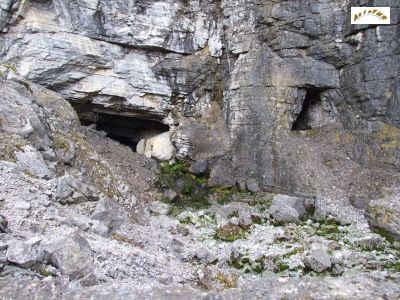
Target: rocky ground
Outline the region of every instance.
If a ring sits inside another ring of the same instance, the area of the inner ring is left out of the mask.
[[[207,161],[190,163],[176,160],[162,163],[140,155],[92,128],[81,127],[76,114],[68,103],[56,94],[37,85],[15,78],[1,83],[0,118],[0,182],[0,299],[9,299],[238,299],[398,299],[400,295],[400,246],[388,229],[377,231],[370,226],[361,210],[347,208],[345,216],[353,216],[352,222],[342,218],[340,213],[330,214],[322,201],[307,195],[286,195],[261,192],[249,181],[246,191],[230,187],[210,186]],[[389,229],[396,225],[388,222]]]
[[[400,299],[400,87],[399,80],[400,2],[396,0],[129,0],[0,0],[0,299],[386,299]],[[351,6],[391,6],[391,25],[350,25]]]

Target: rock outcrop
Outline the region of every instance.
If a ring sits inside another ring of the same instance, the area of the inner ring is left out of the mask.
[[[399,4],[395,1],[373,1],[372,5],[388,5],[392,7],[391,26],[362,26],[350,24],[349,9],[360,1],[189,1],[81,1],[70,3],[56,0],[40,1],[9,0],[1,5],[1,35],[0,58],[14,66],[20,75],[57,92],[86,113],[97,115],[121,115],[159,121],[169,126],[177,157],[210,160],[212,168],[230,169],[229,178],[214,177],[215,184],[245,185],[248,180],[255,182],[261,190],[281,190],[292,193],[331,194],[342,204],[356,203],[365,208],[370,198],[379,198],[382,188],[398,184],[399,98],[399,74],[398,37]]]
[[[378,298],[397,299],[399,294],[399,241],[400,129],[400,3],[396,0],[290,0],[76,0],[2,0],[0,4],[0,273],[0,297],[21,299],[29,297],[26,291],[35,291],[38,298],[83,299],[97,296],[124,299],[129,295],[148,298],[182,297],[189,298],[202,297],[199,287],[219,290],[219,295],[209,292],[206,296],[256,298],[268,291],[270,298]],[[391,7],[391,25],[350,25],[350,7],[366,5]],[[160,184],[159,160],[169,173]],[[266,271],[277,274],[255,280],[252,275]],[[198,211],[181,207],[196,198]],[[313,278],[309,273],[325,272],[326,278]],[[370,230],[385,236],[386,240]]]

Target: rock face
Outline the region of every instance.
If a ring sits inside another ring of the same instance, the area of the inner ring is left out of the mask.
[[[399,190],[396,190],[382,198],[370,201],[367,211],[368,213],[368,218],[372,226],[373,226],[388,236],[400,240],[400,198]]]
[[[365,209],[369,198],[378,198],[382,187],[398,184],[400,123],[398,32],[399,4],[395,1],[373,1],[370,5],[392,6],[391,26],[359,26],[350,24],[350,6],[358,3],[346,1],[207,1],[80,1],[66,4],[62,1],[27,1],[9,0],[1,4],[0,25],[4,33],[0,35],[0,59],[16,66],[19,75],[60,93],[78,108],[81,118],[100,116],[120,115],[157,121],[169,125],[178,158],[205,159],[210,161],[210,172],[216,185],[236,185],[252,180],[251,189],[274,189],[312,194],[333,194],[332,200],[344,204],[355,202]],[[228,174],[220,176],[217,169],[223,168]],[[161,155],[163,159],[170,159],[169,155]]]
[[[62,299],[100,297],[124,299],[131,295],[147,298],[202,297],[253,298],[316,298],[397,299],[399,294],[398,244],[385,241],[370,232],[369,225],[392,240],[399,240],[400,130],[400,3],[396,0],[290,0],[111,0],[2,0],[0,7],[0,298],[27,299],[34,293],[44,299]],[[373,6],[391,6],[391,25],[350,25],[350,7],[367,4]],[[166,190],[163,197],[156,187],[158,162],[165,159],[171,176],[182,171],[173,164],[174,159],[186,160],[188,182],[175,180],[180,192]],[[209,210],[185,211],[175,205],[181,196],[206,198],[203,193],[217,194]],[[235,288],[218,294],[198,292],[198,286],[220,289]],[[256,280],[246,272],[259,273],[265,270],[276,274]],[[330,273],[325,279],[306,276],[308,271]],[[304,249],[314,242],[319,243],[324,250]],[[232,193],[241,201],[225,204]],[[168,199],[171,205],[150,202],[162,198]]]

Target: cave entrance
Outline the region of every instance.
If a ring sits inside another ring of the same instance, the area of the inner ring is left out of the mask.
[[[107,114],[99,113],[97,117],[96,125],[96,129],[106,132],[108,137],[118,141],[123,144],[127,145],[134,151],[136,151],[136,147],[139,142],[142,138],[150,137],[159,134],[163,132],[169,131],[169,126],[153,120],[148,120],[135,117],[123,117],[116,115]]]
[[[108,137],[113,139],[125,145],[129,146],[132,150],[136,152],[136,147],[141,139],[151,137],[161,133],[169,131],[169,126],[162,123],[154,117],[154,119],[146,119],[144,115],[129,113],[119,113],[111,111],[105,111],[104,109],[85,105],[73,105],[78,114],[82,125],[84,126],[95,125],[96,130],[104,131]]]
[[[321,98],[321,93],[325,90],[317,88],[308,88],[306,91],[305,98],[302,107],[302,109],[296,119],[293,123],[292,128],[293,131],[299,131],[310,130],[314,128],[319,128],[329,123],[331,123],[335,121],[333,110],[329,103],[323,102]]]

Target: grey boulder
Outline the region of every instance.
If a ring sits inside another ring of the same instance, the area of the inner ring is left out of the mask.
[[[85,183],[83,178],[80,176],[75,176],[68,174],[64,175],[64,176],[57,178],[56,200],[62,204],[66,204],[77,203],[87,201],[95,201],[99,200],[99,192],[94,186]]]
[[[305,199],[300,197],[296,197],[285,195],[279,195],[274,196],[272,203],[269,210],[271,215],[275,221],[282,223],[291,223],[289,222],[298,223],[300,219],[306,215]]]
[[[54,173],[49,169],[44,160],[40,152],[30,146],[25,146],[23,151],[19,151],[15,153],[17,161],[19,168],[29,174],[40,178],[49,179],[54,177]]]
[[[247,179],[246,186],[248,191],[255,193],[260,191],[260,188],[258,183],[257,180],[253,179],[249,179],[248,181]]]
[[[375,200],[370,201],[367,210],[367,217],[370,224],[373,227],[382,234],[390,238],[400,240],[400,191],[395,191],[390,195],[386,195],[385,197]]]
[[[198,160],[194,162],[193,162],[190,167],[189,171],[194,174],[197,175],[201,175],[207,172],[208,168],[208,164],[207,160]]]
[[[8,262],[12,263],[25,268],[31,267],[37,264],[42,262],[44,257],[42,250],[40,246],[41,242],[41,238],[34,237],[30,239],[25,241],[16,240],[9,243],[7,251],[6,256]]]
[[[320,273],[329,269],[332,265],[331,258],[325,249],[321,248],[311,250],[305,258],[304,261],[305,265],[314,271]]]
[[[72,233],[64,238],[51,242],[43,247],[46,254],[47,260],[53,266],[60,270],[61,274],[67,275],[71,280],[80,279],[91,272],[93,265],[93,253],[87,240],[77,233]]]

